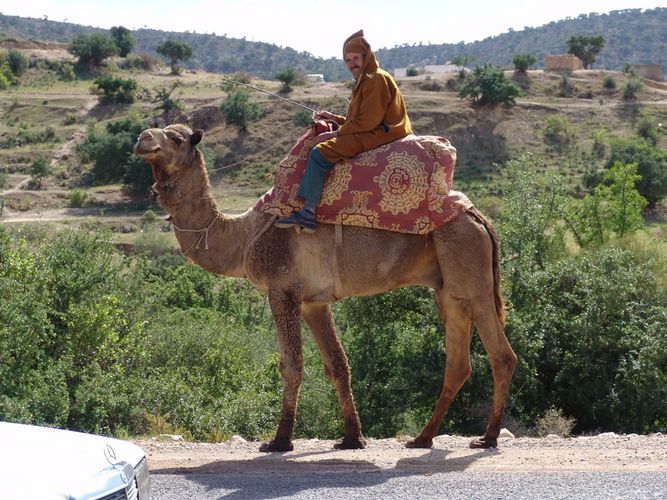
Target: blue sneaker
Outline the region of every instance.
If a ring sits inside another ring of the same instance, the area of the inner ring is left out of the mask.
[[[294,227],[298,232],[302,230],[307,233],[313,233],[317,226],[314,216],[311,216],[307,211],[305,214],[300,211],[293,214],[287,217],[281,218],[274,222],[274,226],[285,229]]]

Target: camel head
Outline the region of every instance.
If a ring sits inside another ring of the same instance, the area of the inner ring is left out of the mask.
[[[134,147],[135,154],[146,160],[152,169],[154,179],[157,184],[169,181],[174,174],[191,166],[197,155],[197,147],[203,136],[203,130],[193,131],[185,125],[176,124],[162,128],[150,128],[143,131],[140,135]]]

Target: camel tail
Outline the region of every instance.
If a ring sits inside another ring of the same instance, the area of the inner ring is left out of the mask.
[[[484,226],[492,242],[492,262],[494,281],[494,296],[497,314],[500,322],[504,327],[506,318],[505,311],[505,305],[500,286],[500,242],[496,230],[481,212],[477,208],[473,207],[467,211],[471,216]]]

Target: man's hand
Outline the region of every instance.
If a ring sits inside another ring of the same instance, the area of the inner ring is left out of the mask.
[[[317,120],[321,119],[328,120],[336,121],[336,115],[333,114],[327,111],[315,111],[312,116],[313,120]]]

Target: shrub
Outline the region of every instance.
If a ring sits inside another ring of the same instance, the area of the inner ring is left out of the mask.
[[[657,146],[658,134],[658,126],[656,120],[652,118],[646,117],[642,117],[638,122],[637,127],[637,131],[639,136],[645,139],[650,142],[653,146]]]
[[[667,196],[667,152],[655,146],[645,139],[619,140],[612,142],[610,156],[606,165],[608,169],[618,162],[625,164],[637,163],[638,167],[637,172],[641,177],[637,184],[638,191],[648,202],[651,208]]]
[[[443,89],[443,87],[438,81],[428,76],[421,82],[420,81],[419,87],[421,90],[430,91],[439,91]]]
[[[182,109],[182,103],[177,99],[172,97],[172,92],[182,84],[177,81],[172,83],[171,87],[169,88],[162,87],[155,90],[155,96],[150,101],[154,103],[158,103],[157,109],[161,109],[166,112],[175,109]]]
[[[137,88],[137,84],[136,80],[119,77],[103,76],[96,79],[94,82],[100,93],[100,102],[103,104],[129,104],[133,102],[135,98],[134,94]]]
[[[485,65],[484,67],[476,67],[472,74],[468,75],[464,83],[459,90],[459,96],[462,98],[469,97],[474,104],[482,106],[486,105],[493,106],[499,104],[503,104],[509,106],[515,103],[515,98],[521,95],[521,89],[513,82],[505,77],[502,67]]]
[[[32,163],[30,168],[31,182],[38,187],[41,187],[43,180],[46,176],[50,175],[52,171],[51,167],[47,158],[43,156],[38,156]]]
[[[304,109],[300,109],[296,111],[292,118],[294,124],[299,127],[307,127],[311,125],[312,119],[312,113],[308,110]]]
[[[282,83],[282,88],[281,86],[280,92],[284,93],[288,93],[292,91],[291,85],[297,81],[298,75],[294,68],[289,68],[279,72],[275,74],[274,78]]]
[[[592,131],[591,135],[593,140],[592,151],[596,158],[601,159],[604,157],[607,151],[607,134],[605,130],[601,129],[597,129]]]
[[[550,115],[546,120],[542,132],[545,142],[559,150],[562,150],[569,145],[575,140],[575,133],[572,125],[568,118],[562,115]]]
[[[606,90],[611,91],[616,89],[617,85],[616,81],[613,77],[609,75],[605,75],[603,78],[603,88]]]
[[[643,88],[643,84],[640,79],[635,77],[631,77],[626,83],[623,87],[622,93],[623,99],[628,100],[632,100],[636,99],[638,92]]]
[[[250,96],[248,92],[244,90],[238,89],[230,92],[224,102],[221,104],[220,108],[225,115],[227,123],[233,124],[237,125],[242,132],[246,132],[250,122],[259,120],[262,115],[262,110],[259,104],[250,101]]]
[[[419,74],[419,70],[415,67],[409,67],[406,71],[406,76],[411,77],[418,76]]]
[[[86,191],[82,189],[73,189],[69,194],[69,199],[71,206],[79,208],[83,207],[84,204],[87,197]]]
[[[21,77],[27,68],[28,66],[28,61],[26,57],[17,49],[10,49],[7,53],[7,63],[9,67],[13,73],[16,77]]]
[[[570,80],[566,75],[562,75],[560,80],[558,89],[557,94],[558,97],[569,97],[573,96],[577,88],[572,84]]]
[[[133,154],[133,146],[138,136],[145,127],[144,123],[133,117],[107,123],[103,131],[93,125],[89,128],[86,139],[76,147],[82,161],[92,163],[91,181],[95,183],[123,182],[134,191],[143,195],[148,194],[148,190],[153,181],[151,172],[142,159]]]
[[[565,417],[562,410],[551,407],[541,417],[537,419],[536,426],[536,432],[538,436],[543,437],[552,434],[562,437],[569,437],[576,424],[576,419]]]
[[[522,72],[526,72],[530,67],[536,63],[536,58],[531,54],[522,54],[520,55],[515,55],[513,58],[513,63],[516,71]]]

